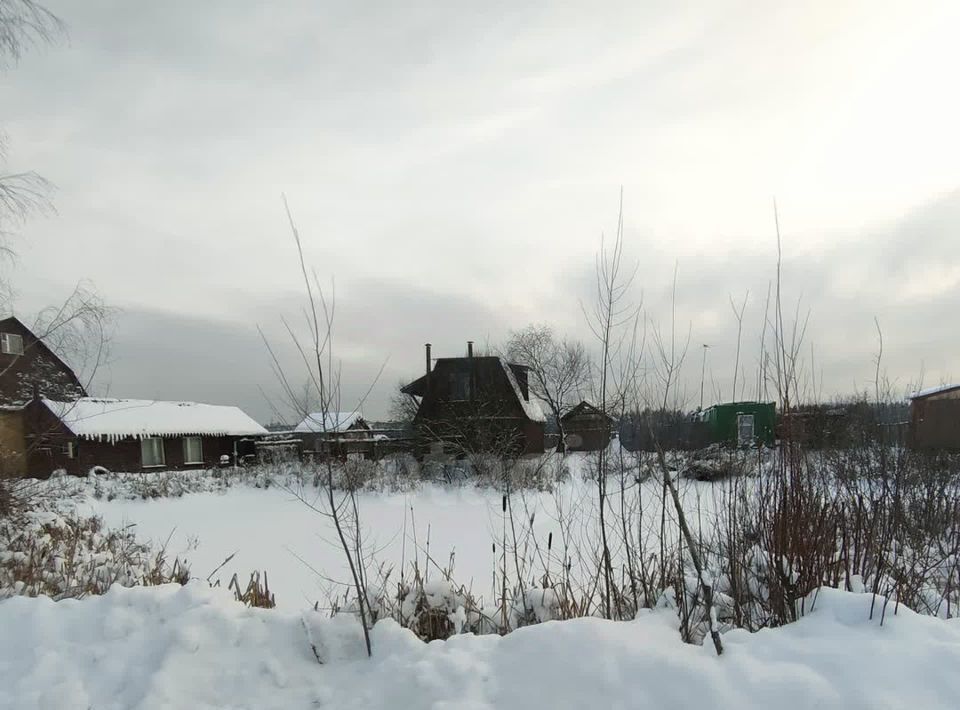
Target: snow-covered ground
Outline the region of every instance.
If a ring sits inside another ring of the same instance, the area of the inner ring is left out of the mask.
[[[366,658],[360,625],[350,613],[331,618],[322,606],[339,592],[347,574],[331,523],[282,485],[262,486],[257,476],[228,486],[218,479],[187,481],[186,493],[143,500],[124,494],[124,477],[51,480],[39,489],[78,512],[102,516],[108,528],[134,525],[139,539],[167,545],[167,555],[188,558],[195,580],[186,586],[112,588],[106,595],[79,600],[18,597],[0,601],[0,626],[8,643],[0,644],[0,709],[9,708],[337,708],[733,708],[960,708],[960,621],[922,616],[873,596],[821,589],[803,605],[807,615],[794,624],[753,634],[737,629],[723,634],[725,653],[718,659],[712,647],[683,644],[675,609],[643,610],[635,621],[616,622],[587,618],[522,627],[505,636],[461,634],[427,644],[389,618],[378,622],[372,631],[373,659]],[[408,567],[415,558],[425,570],[427,554],[444,568],[453,557],[454,577],[484,603],[497,597],[492,578],[506,531],[502,495],[492,488],[424,483],[404,492],[365,491],[358,494],[368,566]],[[525,530],[531,517],[539,541],[566,536],[572,550],[596,550],[596,489],[575,472],[551,492],[517,491],[510,500],[519,526]],[[278,609],[250,609],[235,601],[225,584],[237,572],[242,587],[251,571],[266,569]],[[722,510],[723,485],[684,480],[681,493],[695,524],[709,530],[711,512]],[[646,501],[638,525],[658,534],[660,485],[652,479],[629,492],[630,499]],[[229,554],[237,553],[215,576],[222,588],[211,588],[204,580]]]
[[[86,500],[79,508],[101,516],[109,528],[136,524],[139,538],[167,544],[168,554],[186,557],[195,576],[205,578],[231,554],[237,555],[215,575],[225,586],[235,571],[243,582],[253,570],[266,570],[279,607],[296,610],[324,602],[331,587],[329,580],[346,581],[347,570],[330,520],[314,511],[288,491],[278,487],[263,489],[236,486],[221,493],[199,493],[154,500]],[[423,567],[429,534],[431,555],[446,566],[451,551],[455,553],[455,579],[483,593],[489,589],[492,565],[491,540],[501,519],[500,495],[491,490],[428,485],[413,493],[361,493],[360,510],[365,531],[364,547],[371,550],[373,561],[398,566],[418,556]],[[538,503],[544,494],[530,494]]]
[[[233,601],[227,592],[195,582],[185,587],[115,588],[102,597],[54,602],[44,598],[15,598],[0,602],[0,623],[6,643],[0,644],[0,708],[123,710],[169,708],[405,708],[550,708],[710,708],[717,710],[839,708],[854,709],[901,708],[932,710],[960,707],[960,623],[916,615],[907,610],[870,621],[871,596],[821,589],[811,613],[787,627],[750,634],[739,630],[724,634],[725,654],[717,658],[710,646],[683,645],[675,628],[676,617],[668,612],[647,612],[631,623],[588,619],[547,623],[521,629],[504,637],[464,635],[426,645],[392,621],[379,622],[372,632],[373,658],[366,659],[356,622],[346,615],[330,621],[318,613],[249,609]],[[307,639],[312,639],[325,664],[319,665]]]
[[[111,500],[82,496],[78,505],[80,512],[102,516],[108,528],[134,525],[139,539],[167,545],[168,557],[186,557],[194,576],[204,579],[230,555],[237,553],[214,577],[225,586],[235,572],[243,583],[253,570],[266,570],[279,607],[294,610],[325,604],[339,593],[349,574],[331,522],[282,486],[261,488],[239,485],[228,488],[173,497],[142,500],[117,497]],[[499,594],[492,589],[494,565],[500,565],[504,539],[510,540],[511,530],[505,531],[501,494],[495,489],[426,483],[408,492],[365,491],[358,494],[367,569],[393,568],[395,581],[401,568],[408,572],[414,560],[432,576],[452,565],[453,581],[468,588],[478,600],[488,602]],[[567,522],[566,534],[575,566],[577,554],[592,555],[597,545],[596,488],[575,475],[550,492],[526,491],[515,493],[511,500],[517,527],[523,535],[531,518],[541,547],[553,534],[555,554],[560,548],[560,518]],[[702,512],[713,509],[718,486],[685,480],[682,485],[685,500]],[[660,485],[652,479],[644,484],[647,524],[652,530],[658,526]],[[321,496],[319,489],[307,488],[308,496]]]

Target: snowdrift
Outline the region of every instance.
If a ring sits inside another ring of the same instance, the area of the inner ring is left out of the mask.
[[[5,641],[0,648],[0,708],[112,709],[195,708],[525,708],[686,708],[790,710],[802,708],[957,708],[960,702],[960,623],[921,616],[901,607],[895,617],[891,604],[881,625],[878,604],[870,621],[871,596],[821,590],[813,612],[792,626],[753,634],[737,631],[725,635],[726,654],[718,659],[710,648],[685,645],[678,639],[672,615],[650,612],[626,624],[593,619],[539,624],[501,637],[457,636],[448,641],[423,644],[390,620],[379,623],[373,631],[374,658],[366,660],[359,628],[351,618],[248,609],[234,602],[227,592],[193,582],[185,587],[113,588],[104,596],[55,603],[46,598],[15,598],[0,602],[0,623]],[[319,665],[310,641],[325,664]]]

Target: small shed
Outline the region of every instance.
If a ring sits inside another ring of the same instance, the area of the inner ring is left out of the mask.
[[[909,441],[914,448],[929,449],[960,450],[960,385],[941,385],[916,392],[910,395],[910,418]]]
[[[318,454],[324,456],[330,455],[341,458],[351,455],[361,455],[369,458],[372,453],[373,432],[359,411],[350,412],[317,412],[309,414],[296,426],[293,432],[293,438],[299,438],[302,442],[302,453],[310,455]]]
[[[100,398],[83,398],[69,402],[38,398],[31,401],[24,410],[24,429],[27,447],[27,474],[43,478],[59,468],[73,474],[84,473],[97,465],[115,471],[132,472],[213,467],[224,461],[235,463],[254,452],[254,440],[268,432],[238,407],[187,402]]]
[[[711,406],[699,413],[698,419],[706,425],[709,442],[732,446],[754,446],[760,444],[771,446],[775,443],[775,423],[776,419],[775,404],[771,402],[744,401],[718,404]]]
[[[587,401],[583,401],[561,416],[560,420],[567,451],[598,451],[606,448],[610,443],[615,424],[615,420]]]
[[[309,414],[295,427],[294,431],[299,434],[322,434],[332,438],[363,439],[371,438],[370,433],[371,429],[359,411],[352,412],[317,412]]]

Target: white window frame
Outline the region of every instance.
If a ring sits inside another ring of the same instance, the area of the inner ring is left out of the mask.
[[[63,452],[65,456],[69,459],[76,459],[76,445],[74,441],[69,441],[65,444]]]
[[[184,465],[190,465],[203,464],[203,448],[202,437],[198,436],[185,436],[183,439],[183,459]],[[188,460],[188,440],[196,440],[199,457],[197,460]]]
[[[14,333],[0,333],[0,353],[18,356],[23,355],[23,339],[21,335]],[[14,342],[17,346],[13,347]]]
[[[142,468],[159,468],[165,466],[165,451],[164,442],[162,437],[145,437],[141,439],[141,462]],[[159,442],[160,462],[158,463],[147,463],[144,455],[147,442],[153,442],[155,441]]]

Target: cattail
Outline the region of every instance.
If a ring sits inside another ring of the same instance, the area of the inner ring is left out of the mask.
[[[505,514],[506,511],[507,505],[507,496],[504,494],[502,497],[502,510]]]
[[[553,536],[551,531],[548,535],[548,542],[547,547],[549,552],[552,548],[552,538]]]

